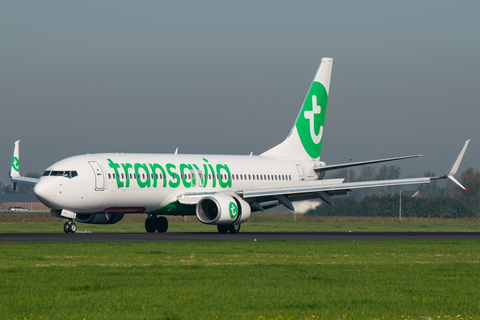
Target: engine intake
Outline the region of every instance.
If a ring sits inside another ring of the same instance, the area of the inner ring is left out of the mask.
[[[216,195],[207,196],[203,198],[197,203],[196,212],[197,219],[204,224],[223,225],[232,225],[236,224],[238,225],[244,223],[250,217],[251,211],[250,205],[240,197],[235,195],[231,196],[224,194],[214,194]]]

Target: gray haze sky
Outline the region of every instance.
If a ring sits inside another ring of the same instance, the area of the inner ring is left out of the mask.
[[[103,152],[174,152],[176,147],[183,153],[258,154],[283,141],[292,125],[321,58],[332,57],[334,62],[321,159],[333,165],[351,158],[357,161],[422,153],[424,158],[397,162],[403,169],[402,175],[421,175],[429,169],[441,175],[447,170],[466,139],[473,138],[460,171],[470,166],[478,168],[480,133],[478,99],[480,84],[479,1],[330,1],[165,1],[47,1],[33,2],[3,1],[0,13],[0,181],[7,183],[14,140],[22,139],[20,151],[21,172],[42,171],[55,161],[77,154]]]

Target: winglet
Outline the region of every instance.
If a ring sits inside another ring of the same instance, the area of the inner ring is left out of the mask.
[[[10,178],[15,178],[20,177],[19,168],[19,144],[20,140],[17,140],[14,144],[14,149],[12,159],[11,166],[9,174]]]
[[[462,149],[455,160],[447,174],[447,176],[452,176],[456,174],[460,164],[462,160],[469,143],[471,139],[468,139],[465,143]]]
[[[430,179],[433,180],[440,179],[444,179],[448,178],[464,190],[468,192],[468,190],[453,177],[457,172],[466,150],[471,139],[468,139],[465,143],[462,149],[456,158],[446,175],[439,177],[435,177]]]
[[[447,176],[447,178],[449,178],[451,180],[460,187],[467,192],[469,192],[469,190],[468,190],[462,185],[452,176]]]

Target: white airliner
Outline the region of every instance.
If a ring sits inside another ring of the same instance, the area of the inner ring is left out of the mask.
[[[169,224],[164,215],[196,215],[200,223],[216,225],[220,233],[238,233],[240,225],[248,220],[252,211],[260,211],[280,204],[294,211],[292,202],[317,198],[333,206],[332,196],[345,194],[353,189],[386,186],[428,183],[432,180],[449,178],[465,190],[453,176],[457,171],[469,142],[467,141],[447,174],[440,177],[429,177],[389,180],[343,183],[343,179],[324,179],[326,171],[362,165],[416,157],[420,155],[332,165],[327,165],[320,160],[320,156],[333,59],[323,58],[288,137],[281,143],[259,155],[195,155],[171,154],[137,154],[117,153],[89,154],[70,157],[59,161],[50,166],[39,179],[24,177],[19,174],[19,141],[15,142],[10,174],[11,182],[33,184],[36,197],[51,209],[51,214],[68,220],[64,226],[65,233],[77,231],[74,220],[84,223],[99,224],[113,224],[121,220],[125,214],[147,214],[145,228],[147,232],[166,232]]]

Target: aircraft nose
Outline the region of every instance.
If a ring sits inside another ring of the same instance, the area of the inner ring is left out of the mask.
[[[37,183],[34,188],[34,193],[37,198],[43,203],[47,206],[53,209],[55,209],[54,203],[54,199],[56,195],[54,184],[44,179],[40,178],[40,179]]]

